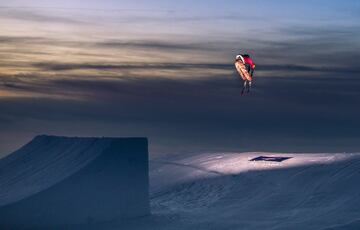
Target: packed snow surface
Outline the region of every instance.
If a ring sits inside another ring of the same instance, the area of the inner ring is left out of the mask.
[[[360,229],[360,154],[307,154],[263,153],[253,152],[251,153],[211,153],[170,156],[152,160],[150,164],[150,173],[152,216],[147,219],[128,224],[127,229],[295,229]],[[283,162],[249,161],[258,156],[281,157],[291,157]]]
[[[150,161],[150,188],[151,216],[125,221],[116,220],[104,223],[95,223],[88,226],[75,226],[74,229],[148,229],[152,230],[203,229],[268,229],[272,230],[289,229],[331,230],[338,229],[360,229],[360,153],[345,153],[333,154],[327,153],[305,154],[250,152],[252,153],[206,153],[171,155],[154,158]],[[45,136],[39,136],[32,144],[23,148],[0,161],[0,206],[15,202],[52,186],[85,166],[108,147],[109,140],[89,138],[71,142],[68,138],[54,140]],[[250,161],[258,156],[275,157],[286,157],[282,162],[266,161]]]
[[[30,196],[50,187],[69,176],[83,167],[102,153],[105,149],[109,147],[110,139],[88,138],[77,138],[55,137],[43,135],[36,137],[33,141],[6,157],[0,160],[0,207],[20,200],[26,197]]]
[[[61,137],[41,135],[35,138],[17,151],[0,160],[0,229],[37,229],[41,228],[50,229],[56,227],[63,229],[70,225],[87,225],[91,223],[99,223],[117,219],[126,219],[149,215],[150,211],[149,204],[148,157],[147,138],[99,138]],[[86,226],[81,226],[80,229],[86,229]]]

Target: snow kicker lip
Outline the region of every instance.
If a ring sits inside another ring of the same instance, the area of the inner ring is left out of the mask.
[[[262,156],[258,156],[260,157],[256,157],[248,161],[265,161],[280,162],[293,158],[291,157],[274,157]]]
[[[77,228],[86,228],[87,224],[100,223],[120,219],[127,219],[150,215],[148,192],[148,143],[147,138],[137,137],[133,138],[101,137],[62,137],[42,135],[36,137],[26,145],[17,151],[0,160],[0,229],[51,229],[55,227],[62,229],[66,226],[81,225]]]

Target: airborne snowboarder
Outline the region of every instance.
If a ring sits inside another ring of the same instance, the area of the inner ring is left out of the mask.
[[[244,81],[244,85],[242,90],[241,95],[243,95],[245,91],[248,93],[250,92],[254,70],[255,69],[255,65],[251,57],[247,54],[240,54],[236,56],[235,62],[235,66],[239,74]]]

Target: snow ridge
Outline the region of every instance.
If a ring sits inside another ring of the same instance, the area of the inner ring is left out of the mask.
[[[15,202],[52,186],[80,169],[94,159],[106,149],[110,143],[110,139],[84,138],[76,138],[58,137],[42,135],[35,137],[33,141],[1,160],[0,161],[0,206]]]

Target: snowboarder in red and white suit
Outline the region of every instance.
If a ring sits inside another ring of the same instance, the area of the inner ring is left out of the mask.
[[[255,65],[251,57],[247,54],[240,54],[236,56],[235,65],[240,75],[244,81],[244,85],[243,92],[246,88],[248,93],[250,90],[251,85],[255,67]]]

